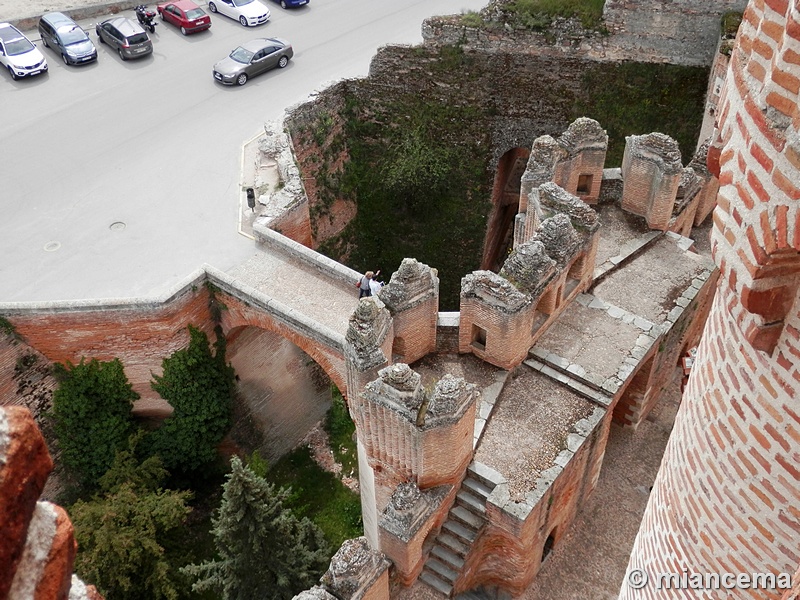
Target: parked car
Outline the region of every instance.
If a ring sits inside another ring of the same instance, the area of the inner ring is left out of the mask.
[[[96,32],[100,43],[106,43],[117,51],[122,60],[147,56],[153,52],[152,42],[144,29],[137,23],[125,17],[114,17],[96,25]]]
[[[245,84],[249,78],[275,67],[282,68],[286,67],[293,54],[292,45],[287,41],[280,38],[259,38],[248,42],[238,47],[230,53],[228,57],[214,65],[213,75],[216,80],[227,85],[237,84],[241,86]]]
[[[67,16],[59,12],[54,12],[43,15],[40,20],[38,26],[38,31],[44,46],[60,53],[65,65],[77,65],[97,61],[97,50],[87,34],[77,23]]]
[[[0,62],[9,72],[14,80],[46,72],[48,67],[45,57],[28,38],[21,33],[17,28],[8,23],[0,23]]]
[[[208,4],[209,10],[213,13],[218,13],[237,20],[244,26],[256,26],[267,22],[271,16],[269,9],[258,0],[211,0]]]
[[[278,2],[283,9],[292,8],[307,5],[309,2],[309,0],[273,0],[274,2]]]
[[[211,18],[207,15],[205,11],[190,0],[178,0],[174,2],[169,2],[157,5],[157,12],[164,21],[171,23],[180,29],[183,35],[206,30],[211,27]]]

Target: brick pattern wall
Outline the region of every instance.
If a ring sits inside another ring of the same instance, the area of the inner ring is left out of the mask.
[[[161,373],[161,361],[174,351],[187,345],[189,338],[187,326],[191,324],[211,333],[213,328],[208,309],[208,297],[204,287],[196,291],[188,290],[170,303],[163,305],[132,308],[65,311],[61,312],[35,311],[8,317],[25,341],[52,362],[67,362],[78,363],[83,357],[101,360],[120,359],[134,388],[142,397],[134,406],[137,413],[164,415],[170,409],[150,387],[151,373]]]
[[[505,369],[513,368],[524,359],[531,344],[531,329],[535,313],[534,305],[529,305],[521,310],[514,312],[501,311],[477,298],[462,298],[460,305],[459,352],[464,353],[472,353],[484,360]],[[486,331],[484,348],[473,342],[473,324]]]
[[[270,228],[295,241],[308,247],[312,247],[312,234],[308,200],[297,203],[270,221]]]
[[[667,230],[681,179],[680,165],[667,165],[659,156],[642,145],[641,140],[650,136],[629,136],[626,140],[626,146],[623,160],[622,171],[624,183],[621,205],[624,210],[645,218],[649,227],[652,229]]]
[[[572,194],[589,204],[594,204],[598,202],[606,153],[605,149],[600,150],[588,148],[579,152],[574,156],[556,165],[556,171],[553,181]],[[580,175],[591,175],[591,184],[585,192],[579,190]]]
[[[793,573],[799,564],[800,504],[800,310],[797,263],[800,246],[800,190],[800,155],[797,136],[800,77],[800,5],[782,0],[755,0],[749,4],[731,61],[720,110],[720,187],[712,237],[712,250],[721,274],[717,292],[682,404],[632,552],[629,568],[645,568],[651,577],[657,572],[755,572]],[[623,584],[620,599],[661,597],[651,585],[636,591]],[[775,590],[737,589],[736,598],[775,598],[782,592]]]

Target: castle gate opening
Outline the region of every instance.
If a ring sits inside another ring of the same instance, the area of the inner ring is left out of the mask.
[[[524,148],[515,148],[506,152],[499,160],[492,193],[492,209],[488,220],[481,267],[486,270],[499,271],[512,246],[513,240],[514,221],[519,209],[521,179],[526,167],[531,150]]]

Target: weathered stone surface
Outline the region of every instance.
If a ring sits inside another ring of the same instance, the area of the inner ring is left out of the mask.
[[[566,157],[566,152],[551,135],[544,135],[536,139],[533,144],[527,166],[521,180],[521,193],[526,195],[536,188],[545,183],[552,181],[554,175],[557,162]]]
[[[323,588],[324,587],[317,586],[303,591],[296,595],[292,600],[336,600],[338,599]]]
[[[546,217],[552,216],[558,213],[563,213],[568,215],[574,227],[594,231],[599,227],[599,217],[593,209],[579,198],[568,192],[555,183],[549,182],[539,187],[539,198],[543,212]]]
[[[521,292],[507,280],[499,275],[489,271],[476,271],[462,278],[461,299],[473,297],[481,300],[503,312],[512,313],[526,308],[530,303],[530,298]]]
[[[346,540],[332,558],[329,569],[322,577],[323,584],[333,593],[334,597],[344,600],[349,600],[363,597],[369,594],[369,589],[381,576],[388,568],[389,564],[382,553],[370,548],[365,537],[360,537],[354,539]],[[315,595],[303,597],[307,600],[326,600],[328,596],[323,595],[319,592],[314,592]]]
[[[387,357],[382,353],[381,346],[390,325],[390,316],[382,301],[375,297],[368,297],[360,300],[356,309],[350,318],[346,338],[352,349],[352,356],[348,356],[357,367],[362,371],[381,364],[387,361]]]
[[[104,600],[103,596],[101,595],[93,585],[87,585],[75,575],[72,576],[71,586],[69,592],[69,600]],[[319,599],[322,600],[329,600],[327,599]]]
[[[571,223],[570,218],[565,214],[558,214],[543,221],[536,233],[534,240],[540,241],[544,246],[547,253],[560,266],[565,265],[574,255],[581,244],[581,240]]]
[[[0,410],[0,517],[2,521],[2,542],[0,546],[0,598],[4,598],[9,591],[18,564],[22,555],[30,521],[47,478],[53,467],[45,442],[29,411],[22,407],[5,407]]]
[[[449,486],[440,486],[422,491],[413,482],[401,483],[392,495],[390,501],[385,510],[380,522],[380,527],[402,540],[409,541],[431,515],[436,510],[449,489]]]
[[[556,272],[556,262],[549,256],[543,243],[537,240],[532,240],[516,248],[505,262],[500,274],[522,291],[534,296],[538,295],[547,284]]]
[[[598,149],[605,150],[608,143],[608,135],[597,120],[586,117],[580,117],[569,125],[566,131],[559,137],[558,142],[569,157],[574,157],[577,153],[590,147],[594,147]]]
[[[436,270],[412,258],[405,258],[398,269],[393,273],[389,283],[384,286],[380,294],[380,298],[392,314],[401,309],[420,302],[438,293],[438,287],[439,283]]]
[[[477,386],[467,382],[463,379],[446,373],[437,383],[428,405],[428,414],[433,417],[454,417],[461,414],[468,403],[474,402],[478,395]]]
[[[404,363],[398,363],[378,371],[379,379],[367,384],[366,389],[366,395],[374,401],[383,403],[387,401],[398,405],[412,412],[417,410],[423,402],[424,392],[421,386],[421,376]]]
[[[654,132],[644,135],[626,137],[626,141],[630,146],[633,155],[657,164],[665,174],[674,174],[680,172],[682,168],[680,149],[677,142],[669,136],[658,132]]]

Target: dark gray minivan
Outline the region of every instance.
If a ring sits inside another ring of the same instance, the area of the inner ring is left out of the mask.
[[[45,47],[51,48],[60,53],[65,64],[70,65],[84,64],[97,60],[97,51],[86,32],[69,17],[59,12],[45,14],[40,20],[38,26],[39,34]]]
[[[153,50],[152,42],[143,28],[137,23],[125,17],[115,17],[98,24],[95,29],[100,43],[106,43],[117,51],[123,60],[142,57],[152,54]]]

